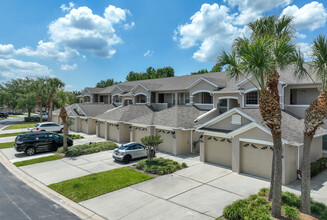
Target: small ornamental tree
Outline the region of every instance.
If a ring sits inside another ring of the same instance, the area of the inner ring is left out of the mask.
[[[156,135],[154,136],[146,136],[141,139],[142,144],[145,145],[147,154],[148,162],[152,162],[153,160],[154,154],[155,156],[155,151],[158,145],[164,142],[162,140],[160,135]]]

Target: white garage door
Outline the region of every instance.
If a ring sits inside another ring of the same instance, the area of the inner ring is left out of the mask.
[[[209,136],[206,137],[205,148],[205,160],[208,162],[230,167],[232,166],[232,145],[230,140],[228,139]]]
[[[172,131],[166,130],[157,129],[156,132],[156,134],[161,136],[161,138],[163,141],[163,143],[158,146],[158,149],[161,151],[169,153],[173,153],[173,138]]]
[[[108,124],[108,130],[109,128],[108,135],[109,139],[114,141],[118,141],[118,127],[117,129],[116,124]]]
[[[81,120],[81,130],[83,133],[87,133],[88,131],[88,125],[86,121],[87,120]]]
[[[97,122],[99,123],[98,126],[98,131],[99,137],[100,137],[104,138],[105,136],[105,123],[103,122]]]
[[[72,123],[73,124],[69,127],[71,131],[75,131],[75,119],[73,118],[71,118]]]
[[[146,135],[147,137],[147,129],[142,127],[134,127],[134,142],[141,143],[142,143],[141,140],[141,138],[145,137]]]
[[[261,177],[265,178],[270,179],[271,175],[272,160],[273,152],[272,148],[263,145],[247,143],[241,142],[240,150],[241,156],[240,154],[241,162],[241,170],[242,172],[252,174]]]

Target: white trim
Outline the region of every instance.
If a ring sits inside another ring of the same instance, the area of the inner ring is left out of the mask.
[[[203,135],[208,136],[212,136],[226,138],[226,134],[225,133],[217,132],[202,130],[195,130],[196,132],[203,133]]]
[[[273,142],[260,140],[255,139],[241,138],[240,137],[239,141],[242,142],[252,143],[259,144],[263,145],[274,146]]]
[[[202,80],[217,88],[220,86],[217,86],[217,85],[202,77],[200,77],[192,83],[186,88],[189,89],[196,85],[197,84]]]
[[[305,107],[307,108],[311,105],[298,105],[294,104],[296,105],[292,104],[294,105],[285,105],[288,107]]]
[[[200,92],[205,93],[203,92],[209,93],[212,97],[211,92],[212,91],[206,90],[199,90],[192,93],[192,96],[196,95],[194,94],[202,93]]]
[[[144,93],[140,92],[141,93],[134,94],[134,98],[135,97],[139,95],[143,95],[147,97],[149,96]]]
[[[199,105],[202,106],[200,105],[205,106],[213,106],[213,103],[194,103],[194,105]]]
[[[253,77],[253,75],[249,76],[251,77],[244,77],[246,78],[242,80],[235,85],[240,86],[244,84],[245,82],[249,82]]]
[[[209,111],[197,117],[194,121],[196,121],[200,120],[206,116],[217,110],[217,108],[214,108]]]
[[[117,88],[122,92],[124,91],[117,85],[116,85],[112,88],[111,92],[112,91],[116,88]]]
[[[212,94],[218,94],[231,93],[237,93],[241,94],[241,91],[213,91]]]
[[[197,127],[196,129],[199,129],[211,124],[216,123],[228,117],[234,113],[237,113],[250,120],[250,121],[255,122],[255,119],[254,119],[238,109],[234,108],[232,108],[232,109],[226,112],[225,112],[203,124]]]
[[[81,109],[79,105],[76,105],[81,112],[87,117],[87,113],[86,115],[85,112]]]
[[[149,91],[149,89],[148,89],[140,83],[139,83],[136,85],[130,90],[131,92],[139,86],[140,86],[146,90],[147,91]]]
[[[327,135],[327,131],[325,132],[324,132],[320,134],[314,135],[313,138],[321,137]]]
[[[111,95],[112,98],[116,96],[120,96],[122,94],[118,93],[113,93],[115,94]]]
[[[244,91],[245,94],[250,92],[257,91],[259,90],[256,88],[252,88]]]
[[[234,99],[238,100],[238,97],[232,96],[222,96],[224,97],[219,97],[218,100],[225,99]]]

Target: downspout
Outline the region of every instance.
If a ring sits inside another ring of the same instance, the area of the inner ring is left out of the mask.
[[[297,145],[297,175],[298,179],[302,180],[301,179],[300,166],[300,145]]]
[[[285,110],[285,89],[288,85],[289,84],[284,84],[286,85],[282,86],[282,110]]]
[[[191,130],[190,133],[191,133],[190,138],[190,143],[191,153],[193,153],[193,131],[195,130]]]

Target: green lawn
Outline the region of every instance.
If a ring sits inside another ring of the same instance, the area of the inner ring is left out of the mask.
[[[11,148],[14,146],[14,142],[10,142],[6,143],[0,143],[0,149]]]
[[[14,124],[7,126],[9,127],[7,127],[2,130],[9,130],[18,129],[27,128],[31,128],[33,127],[38,123],[34,122],[19,122]]]
[[[18,134],[27,133],[25,132],[17,132],[15,133],[10,133],[4,134],[0,134],[0,139],[2,137],[6,137],[17,136]]]
[[[49,156],[40,158],[33,159],[19,162],[15,162],[14,165],[18,167],[23,166],[39,163],[50,161],[61,159],[62,159],[62,156],[58,155],[53,155]]]
[[[153,177],[143,173],[136,171],[129,167],[124,167],[116,169],[98,173],[85,176],[49,185],[49,189],[50,188],[54,190],[68,198],[76,202],[80,202],[100,195],[114,191],[131,185],[148,180],[153,178]]]

